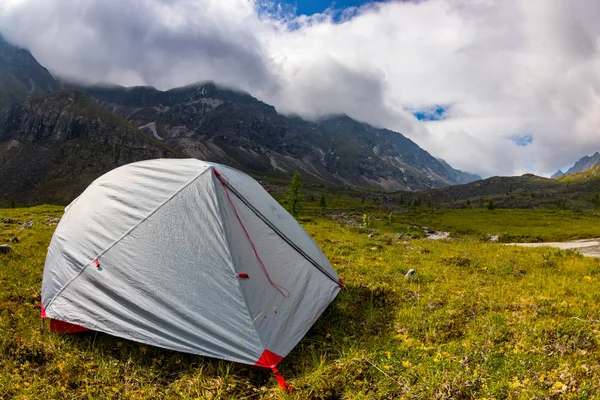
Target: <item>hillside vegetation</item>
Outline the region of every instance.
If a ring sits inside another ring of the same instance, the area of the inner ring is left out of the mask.
[[[279,398],[302,399],[363,399],[578,398],[594,398],[600,391],[600,289],[600,262],[571,251],[520,248],[481,241],[474,235],[463,235],[461,239],[436,241],[410,238],[420,230],[411,223],[429,223],[427,215],[387,215],[372,208],[366,219],[369,226],[360,226],[363,210],[351,200],[340,200],[341,206],[328,197],[329,207],[320,212],[317,201],[307,204],[301,222],[319,244],[346,283],[348,290],[343,290],[303,340],[279,367],[295,390],[288,394],[281,391],[269,370],[159,349],[97,333],[63,336],[40,330],[39,305],[44,256],[55,226],[50,218],[60,217],[63,208],[47,206],[22,209],[0,209],[0,243],[6,243],[16,234],[19,243],[10,242],[13,251],[0,257],[0,398],[33,399],[43,398],[222,399]],[[489,224],[502,220],[502,231],[512,235],[566,237],[580,229],[593,234],[599,225],[595,216],[539,211],[531,214],[527,225],[507,214],[495,213]],[[469,219],[469,214],[433,214],[430,221],[450,228]],[[410,283],[403,277],[410,267],[418,272]],[[470,217],[482,221],[476,209]],[[25,221],[34,222],[28,229]]]
[[[600,192],[600,167],[596,169],[555,179],[549,179],[529,174],[515,177],[494,177],[462,185],[413,193],[400,192],[386,198],[388,203],[405,204],[412,204],[417,200],[425,206],[442,206],[446,208],[464,208],[477,207],[484,208],[491,199],[497,208],[514,208],[529,209],[537,207],[575,210],[590,209],[594,208],[593,197]]]
[[[600,166],[597,166],[585,171],[561,176],[557,180],[561,182],[576,182],[596,180],[600,179]]]

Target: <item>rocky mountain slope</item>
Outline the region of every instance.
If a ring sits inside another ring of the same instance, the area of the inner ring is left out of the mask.
[[[288,176],[297,169],[308,179],[336,184],[367,186],[388,190],[419,190],[468,182],[480,177],[463,173],[436,159],[413,142],[397,132],[376,128],[344,116],[333,116],[313,122],[280,114],[271,106],[260,101],[245,93],[230,90],[209,83],[163,91],[148,87],[81,88],[109,110],[119,115],[152,136],[193,157],[225,163],[260,176]]]
[[[28,51],[11,45],[0,35],[0,109],[4,108],[13,103],[20,102],[31,96],[43,94],[59,90],[61,86],[44,67],[42,67]]]
[[[397,132],[375,128],[342,115],[311,121],[279,114],[274,108],[245,93],[229,90],[210,83],[162,91],[150,87],[120,88],[79,87],[91,97],[76,90],[59,91],[63,86],[26,50],[15,47],[0,38],[0,174],[0,200],[67,202],[78,194],[92,179],[116,166],[142,159],[183,155],[227,164],[266,179],[287,179],[297,169],[307,181],[336,185],[365,186],[385,190],[418,190],[442,187],[480,178],[454,169],[442,160],[436,159],[413,142]]]
[[[163,157],[176,157],[180,155],[160,141],[152,139],[119,117],[105,110],[85,94],[72,90],[64,90],[46,96],[31,98],[25,102],[0,111],[0,195],[0,199],[11,200],[27,204],[45,202],[64,204],[76,197],[92,180],[111,169],[138,160]]]
[[[452,167],[444,160],[438,157],[437,159],[449,173],[453,180],[457,184],[465,184],[483,179],[479,175],[461,171],[457,170]]]
[[[552,175],[552,178],[557,178],[565,175],[583,172],[590,170],[600,165],[600,152],[596,152],[596,153],[590,156],[585,156],[576,162],[573,167],[572,167],[565,172],[561,170],[557,171],[556,173]]]

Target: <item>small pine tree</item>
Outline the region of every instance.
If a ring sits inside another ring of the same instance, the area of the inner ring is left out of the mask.
[[[325,209],[327,208],[326,199],[324,195],[322,195],[320,201],[320,207],[321,209]]]
[[[13,198],[10,202],[10,208],[14,208],[16,207],[15,202],[15,201]]]
[[[284,199],[284,203],[292,216],[297,217],[301,214],[301,203],[303,199],[301,193],[301,179],[299,174],[296,170],[288,186],[287,192]]]
[[[405,201],[403,197],[401,197],[399,201],[399,203],[401,206],[405,204]]]
[[[494,210],[495,208],[494,202],[490,199],[488,203],[487,208],[489,210]]]
[[[393,214],[394,213],[390,211],[388,215],[388,219],[386,224],[388,225],[392,225],[394,221]]]
[[[472,205],[471,204],[470,199],[467,199],[466,204],[468,206]]]

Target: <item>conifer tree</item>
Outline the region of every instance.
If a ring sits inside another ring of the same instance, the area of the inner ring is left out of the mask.
[[[301,194],[301,179],[299,173],[296,171],[290,181],[284,201],[286,207],[290,214],[296,218],[300,215],[302,209],[301,204],[303,198]]]

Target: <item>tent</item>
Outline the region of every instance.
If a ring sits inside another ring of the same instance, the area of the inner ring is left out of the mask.
[[[251,177],[227,166],[191,159],[156,159],[129,164],[110,171],[96,180],[67,207],[49,246],[43,274],[41,311],[43,318],[51,318],[51,329],[64,332],[89,329],[159,347],[269,368],[277,374],[276,366],[298,343],[338,293],[343,284],[327,259],[304,229]],[[287,386],[278,373],[279,384]]]

